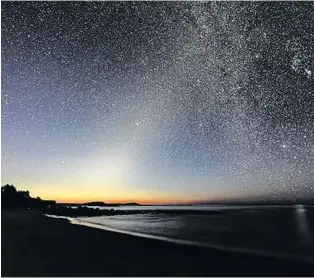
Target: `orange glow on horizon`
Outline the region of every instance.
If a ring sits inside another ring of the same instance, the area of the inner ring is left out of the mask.
[[[39,197],[44,200],[54,200],[58,203],[74,203],[78,204],[90,202],[102,202],[110,204],[123,203],[137,203],[142,205],[173,204],[190,204],[205,201],[215,201],[225,199],[227,195],[222,192],[213,192],[212,194],[194,193],[192,196],[190,192],[185,192],[181,190],[171,190],[167,191],[149,188],[149,190],[145,190],[137,186],[120,184],[118,183],[112,184],[108,183],[96,182],[96,181],[92,184],[82,181],[75,183],[75,179],[71,183],[67,181],[61,182],[56,185],[52,184],[32,184],[24,183],[23,188],[18,188],[18,190],[29,190],[32,197]]]
[[[201,197],[192,197],[180,196],[182,197],[174,196],[157,196],[148,198],[143,197],[141,198],[137,197],[131,198],[132,197],[124,198],[106,198],[106,199],[98,197],[86,197],[88,198],[80,197],[73,198],[61,197],[57,197],[55,198],[47,196],[47,197],[41,199],[50,200],[54,200],[58,203],[68,203],[81,204],[91,202],[103,202],[108,204],[129,203],[137,203],[141,205],[165,205],[174,204],[172,205],[179,204],[191,204],[205,201],[208,202],[213,201],[213,202],[222,200],[224,198],[214,198],[213,195],[210,199],[207,195],[207,198]]]
[[[81,204],[91,202],[103,202],[108,204],[127,203],[137,203],[141,205],[145,205],[170,204],[182,204],[194,202],[196,201],[195,199],[181,198],[176,198],[172,197],[172,199],[169,195],[169,197],[165,197],[145,198],[110,198],[106,199],[100,198],[96,198],[96,197],[92,199],[83,197],[81,198],[42,198],[48,200],[54,200],[58,203],[70,203]]]
[[[54,200],[58,203],[70,203],[81,204],[91,202],[102,202],[110,204],[125,203],[137,203],[141,205],[176,204],[190,204],[190,203],[203,201],[206,199],[199,197],[194,197],[172,195],[152,194],[144,194],[133,195],[133,197],[128,194],[130,196],[120,198],[118,197],[113,197],[113,196],[105,198],[95,194],[87,196],[82,194],[81,196],[77,194],[64,194],[64,197],[60,194],[31,194],[32,197],[39,197],[44,200]],[[208,197],[206,200],[208,201]]]
[[[68,203],[81,204],[91,202],[103,202],[109,204],[137,203],[141,205],[148,205],[167,204],[177,204],[186,203],[189,201],[174,201],[170,199],[155,199],[151,200],[139,199],[141,200],[133,199],[122,199],[106,200],[102,200],[94,199],[96,200],[84,199],[56,199],[57,203]]]

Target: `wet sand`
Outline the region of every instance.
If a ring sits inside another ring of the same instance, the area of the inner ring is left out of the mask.
[[[284,259],[278,259],[221,251],[205,248],[177,244],[151,239],[143,238],[71,224],[67,220],[48,218],[36,212],[16,211],[2,211],[2,276],[314,276],[314,264]]]

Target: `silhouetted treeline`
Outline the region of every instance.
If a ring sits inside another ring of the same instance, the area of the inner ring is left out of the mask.
[[[19,191],[12,185],[7,184],[1,187],[1,205],[2,209],[40,209],[50,207],[52,207],[56,205],[56,201],[50,201],[42,200],[38,197],[36,198],[32,198],[29,193],[29,191]]]

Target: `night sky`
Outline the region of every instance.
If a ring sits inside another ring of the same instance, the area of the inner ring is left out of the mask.
[[[20,189],[29,189],[32,196],[61,201],[136,201],[144,203],[169,203],[193,201],[268,200],[290,200],[314,198],[314,2],[2,2],[2,184],[13,184]]]

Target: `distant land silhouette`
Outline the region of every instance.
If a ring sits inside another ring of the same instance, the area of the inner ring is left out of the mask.
[[[19,191],[12,185],[7,184],[1,187],[2,208],[21,208],[28,207],[28,208],[41,206],[52,205],[80,206],[97,206],[101,207],[128,206],[141,206],[140,204],[135,202],[123,203],[106,203],[102,201],[95,201],[84,203],[58,203],[54,200],[43,200],[39,197],[35,198],[31,197],[29,191]]]
[[[58,203],[54,200],[43,200],[39,197],[35,198],[31,197],[29,191],[19,191],[12,185],[7,184],[1,187],[1,209],[13,209],[32,210],[36,210],[40,211],[44,214],[50,214],[54,215],[74,217],[93,216],[97,216],[119,214],[128,214],[131,212],[127,211],[121,210],[117,212],[112,209],[101,210],[98,208],[90,208],[86,206],[108,207],[117,206],[141,206],[136,203],[114,204],[108,204],[100,201],[94,202],[90,202],[83,204],[73,204],[75,203],[67,204]],[[71,207],[76,205],[76,208]]]

